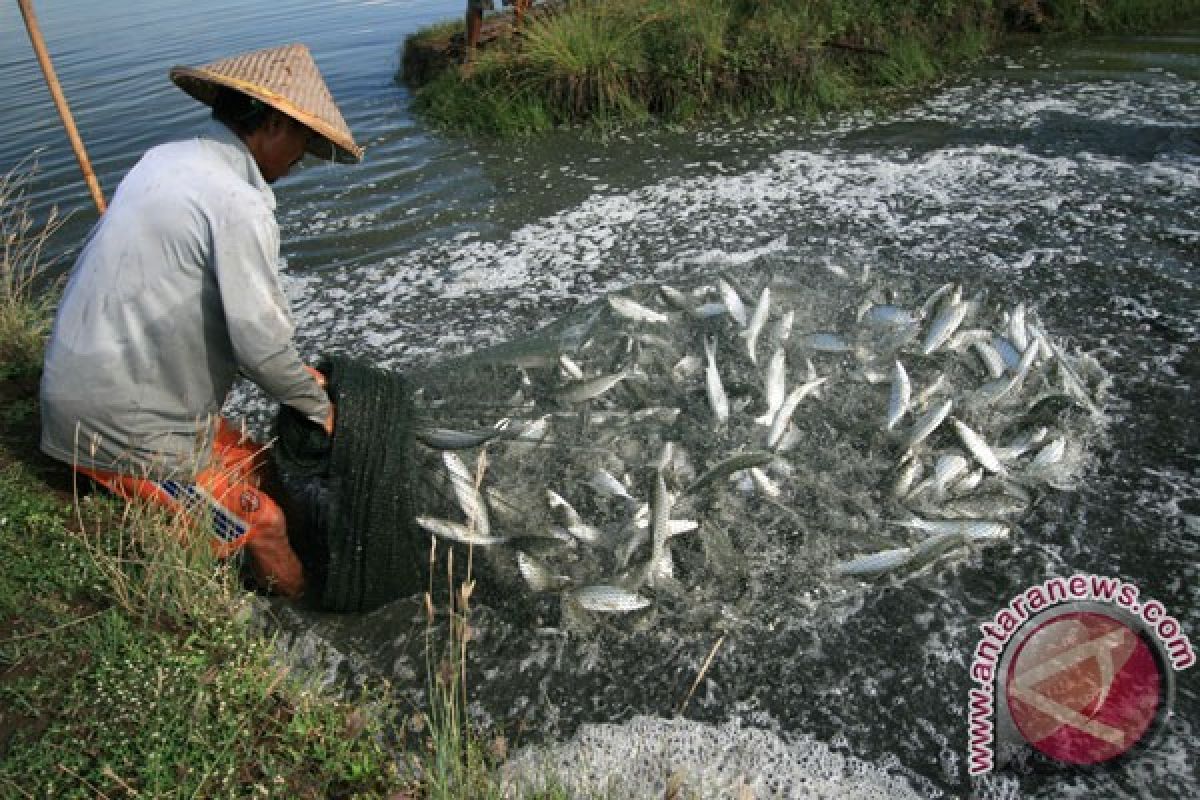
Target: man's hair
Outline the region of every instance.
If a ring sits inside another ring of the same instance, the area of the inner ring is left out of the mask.
[[[212,117],[221,122],[238,134],[244,136],[251,134],[268,120],[275,109],[259,100],[241,92],[222,86],[218,89],[212,104]]]

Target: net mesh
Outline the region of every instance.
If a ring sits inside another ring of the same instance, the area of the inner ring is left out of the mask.
[[[288,520],[289,535],[308,575],[310,597],[323,611],[362,612],[425,588],[426,541],[413,524],[413,427],[412,394],[405,377],[346,358],[332,356],[318,367],[327,376],[329,394],[337,409],[336,435],[331,437],[294,410],[284,407],[276,420],[273,454],[278,485],[275,493]]]
[[[277,452],[289,522],[327,610],[356,611],[424,590],[447,574],[431,565],[430,534],[440,558],[451,552],[461,580],[470,561],[481,599],[512,618],[585,629],[609,611],[605,624],[716,628],[739,624],[772,596],[813,597],[849,581],[900,577],[1014,538],[1020,522],[1043,492],[1072,487],[1104,422],[1100,413],[1107,377],[1089,356],[1069,355],[1029,311],[960,286],[935,292],[900,281],[775,269],[767,262],[724,279],[685,287],[636,286],[588,305],[529,336],[399,376],[342,358],[327,364],[339,425],[332,443],[286,410],[280,417]],[[1009,363],[995,379],[976,342],[1001,347],[1010,336],[1030,355],[1024,368]],[[886,423],[897,363],[904,364],[912,392],[892,429]],[[986,470],[970,432],[1003,453],[1003,467]],[[936,328],[961,305],[955,336],[931,347]],[[916,443],[916,430],[947,401],[953,412]],[[710,377],[709,349],[727,409],[718,410]],[[919,467],[909,486],[900,487],[909,464]],[[742,320],[730,310],[744,304]]]

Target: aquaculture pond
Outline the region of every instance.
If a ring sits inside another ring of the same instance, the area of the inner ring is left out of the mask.
[[[1200,201],[1200,31],[1015,47],[892,110],[812,120],[777,116],[692,129],[619,132],[603,140],[573,130],[515,144],[463,141],[428,130],[408,113],[409,93],[393,81],[404,34],[461,12],[461,2],[305,2],[249,3],[43,4],[41,24],[107,193],[147,146],[194,131],[204,112],[166,81],[167,68],[293,39],[308,43],[368,157],[360,167],[308,164],[277,186],[287,287],[306,356],[337,350],[422,377],[429,425],[476,430],[504,418],[547,425],[547,436],[489,442],[483,484],[519,501],[532,523],[563,527],[576,543],[524,554],[512,540],[475,548],[476,589],[468,676],[471,715],[543,750],[523,758],[572,764],[575,776],[658,796],[672,765],[691,764],[715,796],[742,779],[761,790],[875,796],[1194,797],[1200,788],[1192,762],[1200,705],[1193,668],[1175,675],[1174,713],[1152,747],[1112,768],[1070,772],[1031,760],[980,780],[967,776],[969,666],[983,623],[1029,586],[1077,572],[1121,577],[1161,603],[1193,637],[1199,623],[1200,439],[1197,428]],[[1001,448],[1048,429],[1004,470],[1025,475],[1048,444],[1063,438],[1062,472],[1038,472],[993,529],[925,551],[926,533],[912,525],[952,479],[905,503],[893,496],[914,425],[949,399],[954,404],[928,441],[922,480],[937,478],[936,455],[961,454],[970,464],[952,482],[983,466],[959,424]],[[65,267],[94,219],[13,6],[0,10],[0,77],[7,88],[0,123],[0,167],[7,169],[42,145],[34,202],[75,210],[60,247]],[[320,651],[332,675],[387,675],[416,704],[426,685],[424,602],[413,596],[361,617],[277,611],[294,653]],[[1066,360],[1082,386],[1072,389],[1051,352],[1036,354],[1029,391],[993,402],[977,394],[992,377],[973,344],[925,351],[938,314],[954,300],[968,305],[961,328],[1010,334],[1018,311]],[[562,319],[533,342],[565,341],[551,364],[534,359],[478,370],[457,386],[455,360],[502,342],[521,340]],[[426,447],[433,516],[464,522],[444,456]],[[824,377],[792,405],[791,429],[771,416],[766,378],[777,349],[785,352],[785,394]],[[671,518],[699,523],[669,538],[673,573],[632,576],[626,570],[662,561],[655,496],[671,498]],[[719,281],[739,292],[751,320],[768,287],[768,312],[752,352]],[[912,407],[885,431],[897,360],[911,380]],[[649,604],[614,614],[594,607],[642,603],[580,592],[587,585],[633,585]],[[937,297],[906,340],[887,307],[917,313],[945,283],[962,287]],[[847,568],[863,554],[921,549],[884,571]],[[714,478],[688,491],[729,454],[776,454]],[[231,408],[263,423],[270,408],[253,391],[239,390]],[[707,341],[730,406],[723,424],[708,385]],[[601,538],[581,541],[546,489],[562,497]],[[599,467],[627,485],[630,502],[596,488]],[[638,319],[612,292],[668,317]],[[691,311],[673,306],[658,285],[685,290]],[[493,535],[512,538],[512,521],[492,512]],[[479,465],[477,448],[455,451],[470,470]],[[592,397],[594,376],[621,379]],[[944,373],[943,387],[917,400]]]

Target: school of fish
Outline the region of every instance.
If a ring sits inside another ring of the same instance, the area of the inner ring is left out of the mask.
[[[557,598],[564,619],[578,625],[597,615],[631,614],[689,597],[720,601],[722,592],[702,592],[699,583],[728,581],[724,563],[758,563],[783,575],[782,553],[808,550],[801,567],[834,582],[900,577],[1012,539],[1022,518],[1047,491],[1070,489],[1080,477],[1090,439],[1102,431],[1106,375],[1091,356],[1070,353],[1047,332],[1032,306],[992,302],[955,282],[911,296],[840,268],[823,277],[834,290],[809,291],[814,284],[747,269],[689,287],[644,284],[610,296],[536,337],[528,348],[504,347],[474,357],[470,391],[450,381],[418,391],[418,407],[432,422],[418,431],[438,487],[416,522],[433,536],[487,551],[486,564],[532,592]],[[481,385],[488,386],[496,402],[466,407]],[[739,607],[725,603],[719,613],[736,616]]]

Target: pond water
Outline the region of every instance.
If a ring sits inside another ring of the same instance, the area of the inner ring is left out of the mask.
[[[916,303],[946,280],[986,292],[992,305],[1026,304],[1067,348],[1090,353],[1113,380],[1105,409],[1105,436],[1094,441],[1078,488],[1046,494],[1004,544],[983,548],[904,580],[838,583],[838,591],[790,592],[804,580],[746,591],[740,626],[605,626],[587,635],[562,635],[552,614],[539,621],[504,616],[504,604],[481,596],[470,690],[476,715],[534,738],[567,738],[586,723],[635,721],[629,730],[658,731],[639,715],[672,716],[720,634],[727,635],[688,706],[689,719],[766,730],[782,741],[811,741],[898,777],[926,796],[1194,797],[1200,788],[1192,758],[1200,716],[1195,668],[1177,675],[1175,713],[1153,749],[1112,769],[1078,772],[1029,767],[976,783],[966,775],[968,668],[981,623],[1032,583],[1077,571],[1122,577],[1158,599],[1194,637],[1200,622],[1200,435],[1197,430],[1200,210],[1200,30],[1011,49],[895,111],[810,121],[776,116],[744,124],[618,134],[603,142],[568,131],[509,146],[462,141],[432,133],[408,113],[409,93],[393,81],[403,34],[461,12],[461,3],[378,2],[184,3],[40,4],[42,28],[107,194],[145,148],[191,131],[204,113],[166,80],[166,69],[295,39],[309,44],[368,159],[360,166],[308,165],[277,185],[287,278],[305,354],[337,349],[404,371],[527,334],[611,291],[650,281],[702,284],[723,270],[751,282],[764,272],[845,304],[838,267]],[[41,210],[55,203],[76,213],[56,245],[67,261],[95,218],[13,7],[0,8],[0,170],[43,147],[31,196]],[[314,627],[367,670],[423,685],[419,602],[410,599],[356,620],[286,614],[291,624]],[[262,399],[243,390],[235,404],[261,416]],[[769,556],[811,563],[785,544]],[[834,319],[843,305],[815,309]]]

